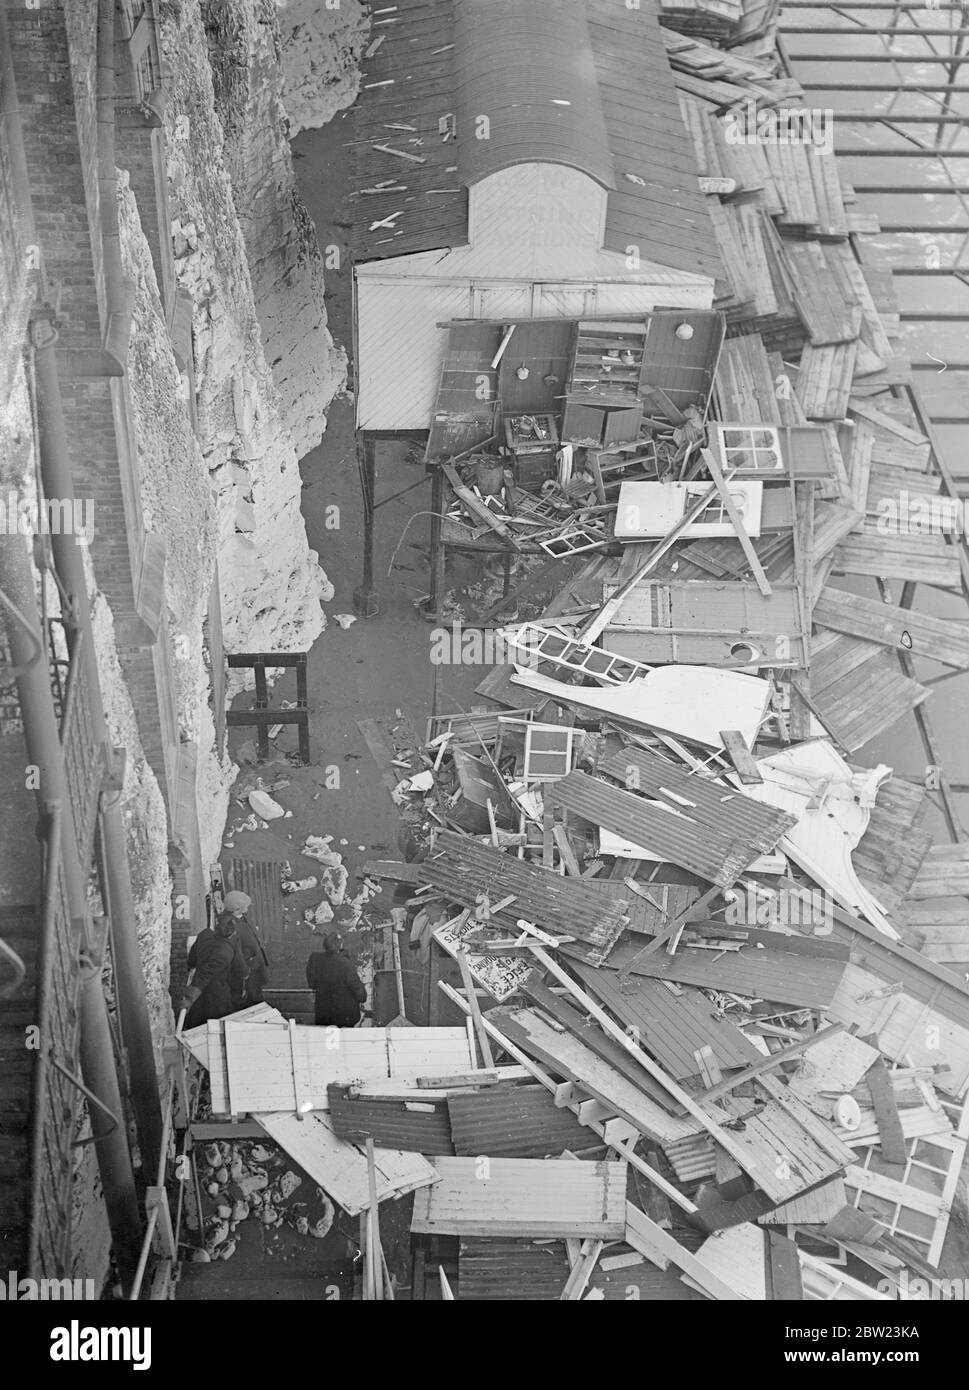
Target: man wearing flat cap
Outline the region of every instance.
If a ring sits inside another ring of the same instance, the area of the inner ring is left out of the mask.
[[[268,958],[257,931],[244,915],[252,901],[246,894],[234,891],[227,894],[213,927],[206,927],[200,932],[189,953],[188,964],[195,972],[185,990],[181,1006],[188,1010],[184,1027],[189,1029],[209,1020],[224,1017],[248,1004],[261,1000],[268,973]]]
[[[245,965],[245,974],[242,981],[233,980],[236,1007],[244,1007],[263,1001],[263,991],[268,981],[268,955],[256,924],[250,921],[247,915],[252,899],[242,891],[232,890],[225,897],[221,915],[231,918],[241,954]]]

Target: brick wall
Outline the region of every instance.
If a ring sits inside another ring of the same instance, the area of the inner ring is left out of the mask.
[[[100,347],[106,318],[98,175],[97,74],[98,0],[46,1],[39,9],[7,8],[9,38],[36,234],[53,287],[60,289],[58,330],[63,348]],[[136,451],[126,381],[106,378],[68,379],[62,371],[61,386],[76,496],[94,501],[94,535],[91,550],[97,581],[113,610],[121,664],[132,695],[144,748],[171,810],[178,739],[169,655],[164,641],[155,649],[137,611],[137,587],[144,537]],[[130,170],[140,216],[160,272],[166,251],[170,258],[170,231],[164,192],[163,147],[138,111],[126,103],[134,84],[124,44],[114,48],[118,70],[115,145],[116,162]]]
[[[7,7],[7,21],[36,230],[50,278],[61,286],[61,342],[68,347],[100,345],[102,333],[99,290],[103,285],[103,268],[99,236],[92,239],[92,229],[97,227],[97,149],[94,110],[96,80],[92,44],[96,39],[96,0],[74,0],[70,26],[77,31],[88,11],[91,34],[72,58],[63,6],[48,3],[37,9]],[[75,105],[75,92],[83,98],[79,125]],[[89,213],[88,192],[93,193],[94,205]]]

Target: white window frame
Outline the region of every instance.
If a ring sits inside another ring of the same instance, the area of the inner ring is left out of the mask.
[[[785,473],[786,463],[777,428],[769,424],[745,424],[717,422],[718,449],[721,466],[725,469],[736,468],[740,474],[751,474],[759,476]],[[773,451],[776,455],[776,462],[763,466],[758,465],[757,456]],[[727,433],[739,433],[747,437],[744,444],[727,444]],[[754,434],[770,434],[771,444],[754,444]],[[741,451],[751,459],[738,465],[733,456]]]

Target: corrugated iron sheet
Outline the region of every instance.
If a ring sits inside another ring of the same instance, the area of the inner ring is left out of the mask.
[[[458,1300],[491,1301],[558,1301],[570,1273],[563,1244],[467,1237],[460,1241]],[[633,1287],[637,1299],[647,1301],[707,1301],[703,1295],[687,1286],[673,1267],[663,1272],[644,1259],[640,1264],[608,1271],[595,1267],[588,1288],[601,1291],[606,1301],[629,1301]],[[680,1228],[674,1234],[679,1243],[692,1250],[700,1243],[697,1233]],[[624,1253],[625,1246],[612,1246],[608,1255]]]
[[[600,765],[600,771],[627,785],[633,785],[640,796],[661,799],[672,807],[679,809],[703,826],[703,834],[720,837],[728,844],[742,843],[744,852],[753,851],[752,858],[772,850],[785,832],[797,822],[795,817],[734,793],[735,788],[695,775],[659,756],[642,749],[632,747],[607,757]]]
[[[479,1237],[463,1237],[460,1242],[457,1301],[558,1301],[569,1276],[570,1268],[565,1252],[564,1242],[538,1244],[533,1241],[510,1239],[486,1239]]]
[[[596,70],[583,0],[453,0],[460,164],[463,181],[469,186],[513,164],[538,162],[559,163],[581,170],[609,190],[615,186],[612,157],[598,89]],[[482,138],[478,127],[484,115],[489,121],[487,138]]]
[[[458,175],[456,141],[443,140],[438,128],[441,117],[456,110],[453,16],[450,0],[400,0],[373,15],[371,23],[371,56],[364,60],[359,97],[351,114],[356,195],[351,250],[356,261],[467,244],[468,233],[468,194]],[[379,143],[425,160],[423,164],[375,149]],[[372,223],[384,220],[399,210],[403,213],[394,226],[369,230]],[[366,195],[359,191],[388,183],[393,191]]]
[[[493,919],[498,926],[515,933],[517,919],[524,918],[549,931],[573,935],[587,947],[586,958],[593,962],[605,960],[623,930],[626,920],[623,901],[607,901],[577,878],[566,878],[480,843],[469,837],[445,831],[439,835],[433,851],[420,866],[421,881],[438,887],[454,902],[473,907],[477,893],[487,891],[493,903],[512,893],[517,900]]]
[[[700,192],[694,150],[685,130],[653,0],[632,11],[610,0],[436,0],[397,0],[396,6],[375,13],[371,34],[384,40],[364,63],[360,95],[353,115],[356,197],[351,251],[358,261],[468,244],[468,183],[514,164],[547,160],[582,169],[608,189],[605,248],[626,255],[634,245],[643,263],[723,278],[721,261],[704,195]],[[456,116],[457,139],[442,140],[437,123],[450,112]],[[491,140],[475,140],[475,117],[491,117]],[[375,149],[380,144],[418,156],[423,164]],[[397,212],[402,214],[391,227],[370,227]],[[387,192],[358,193],[387,183]],[[553,99],[571,101],[572,107],[552,106]]]
[[[334,1084],[327,1088],[331,1125],[338,1137],[353,1143],[369,1136],[376,1146],[430,1155],[454,1153],[447,1104],[442,1100],[434,1102],[424,1100],[417,1090],[411,1101],[351,1096],[349,1088]],[[431,1108],[418,1110],[411,1108],[416,1104]]]
[[[796,823],[794,818],[773,808],[765,818],[763,804],[753,803],[731,788],[696,778],[689,778],[673,766],[640,750],[628,750],[605,761],[600,769],[626,782],[627,767],[635,772],[643,793],[628,791],[577,770],[553,785],[548,793],[554,803],[717,885],[729,886],[759,854],[773,848],[784,833]],[[664,802],[660,807],[650,802],[645,796]]]
[[[411,1228],[414,1233],[435,1234],[621,1238],[625,1232],[626,1163],[556,1159],[546,1160],[441,1156],[433,1162],[439,1181],[416,1192]]]
[[[709,1046],[722,1069],[741,1068],[761,1060],[761,1055],[733,1023],[716,1015],[713,1004],[700,991],[685,989],[677,996],[662,981],[631,978],[621,985],[614,971],[595,969],[575,962],[574,969],[588,990],[624,1025],[635,1030],[641,1045],[678,1081],[698,1075],[700,1070],[694,1054],[697,1049]]]
[[[556,1106],[552,1094],[543,1086],[514,1086],[500,1085],[469,1093],[450,1096],[447,1101],[454,1152],[463,1156],[487,1155],[527,1158],[542,1158],[561,1155],[565,1149],[576,1151],[596,1146],[599,1136],[580,1123],[569,1109]]]
[[[705,197],[700,191],[694,148],[685,128],[657,14],[656,0],[645,0],[634,10],[613,0],[586,0],[588,23],[595,58],[600,98],[616,169],[616,191],[609,195],[604,246],[627,255],[629,245],[636,245],[643,260],[723,279],[724,271]],[[629,180],[629,173],[643,180],[642,184]]]
[[[844,948],[835,943],[781,933],[747,929],[748,939],[741,951],[719,952],[682,946],[671,957],[663,949],[641,958],[632,967],[633,973],[734,993],[798,1007],[823,1008],[829,1006],[838,991],[848,962]],[[629,965],[642,947],[638,944],[616,947],[607,968],[621,970]]]
[[[694,1133],[699,1121],[673,1115],[626,1076],[605,1062],[579,1038],[559,1025],[554,1027],[544,1013],[533,1009],[513,1009],[502,1007],[489,1014],[505,1037],[540,1062],[556,1076],[575,1082],[586,1093],[632,1124],[645,1136],[663,1147]],[[676,1104],[667,1097],[667,1106]]]

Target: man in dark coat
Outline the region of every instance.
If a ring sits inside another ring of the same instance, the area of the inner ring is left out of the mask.
[[[319,1026],[351,1027],[357,1024],[361,1016],[361,1005],[366,1001],[366,989],[360,979],[354,964],[342,947],[342,938],[335,932],[324,938],[322,951],[315,952],[309,957],[306,967],[306,977],[309,987],[315,991],[315,1023]]]
[[[240,1008],[263,1001],[263,989],[268,981],[268,955],[256,924],[250,921],[246,915],[251,904],[251,898],[241,891],[233,890],[226,895],[223,905],[222,915],[231,918],[244,966],[243,979],[233,978],[233,996],[236,1007]]]
[[[234,976],[244,979],[246,968],[235,933],[232,918],[222,914],[212,928],[206,927],[199,934],[192,946],[188,956],[188,966],[194,969],[191,983],[186,986],[181,1006],[188,1010],[184,1027],[190,1029],[209,1020],[225,1017],[234,1011],[233,994]]]

